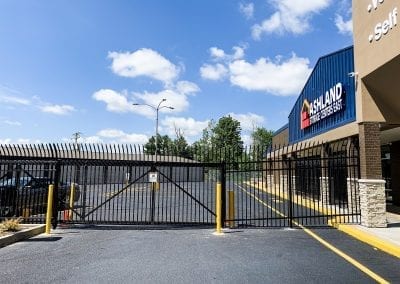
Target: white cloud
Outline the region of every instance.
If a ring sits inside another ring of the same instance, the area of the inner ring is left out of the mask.
[[[242,133],[241,138],[242,140],[244,145],[247,146],[252,145],[253,143],[253,138],[250,136],[252,135],[246,134],[243,135]]]
[[[258,41],[264,33],[271,34],[271,33],[282,34],[286,32],[294,34],[303,34],[311,29],[310,25],[311,17],[329,6],[332,0],[306,0],[308,1],[300,0],[269,0],[269,4],[276,8],[276,12],[266,19],[261,24],[257,24],[252,27],[252,38]]]
[[[233,47],[235,51],[233,55],[227,55],[224,51],[225,59],[222,63],[212,64],[204,64],[200,69],[202,78],[210,80],[222,80],[229,77],[230,83],[234,85],[250,91],[261,91],[281,96],[297,95],[305,83],[312,70],[309,66],[310,62],[307,58],[298,57],[293,53],[291,57],[285,60],[283,56],[279,55],[273,60],[266,58],[260,58],[254,63],[250,63],[243,59],[244,55],[244,47]]]
[[[1,95],[0,96],[0,103],[6,104],[19,105],[30,105],[31,103],[29,100],[15,96]]]
[[[165,103],[162,103],[161,108],[158,110],[165,113],[180,112],[187,110],[189,106],[188,95],[194,94],[200,90],[196,84],[186,81],[179,81],[173,88],[154,93],[150,92],[138,93],[133,93],[131,100],[125,92],[121,93],[108,89],[102,89],[94,93],[92,97],[96,100],[106,103],[106,109],[111,112],[121,113],[132,112],[151,118],[155,117],[155,110],[147,105],[157,107],[161,100],[166,99]],[[139,103],[139,105],[132,105],[135,103]],[[167,108],[169,107],[173,107],[173,109]]]
[[[186,94],[183,94],[173,90],[164,90],[157,93],[151,93],[147,92],[143,93],[135,93],[134,96],[144,103],[142,104],[147,104],[156,107],[162,101],[160,100],[166,99],[165,103],[162,104],[160,110],[158,111],[166,113],[177,112],[181,112],[187,110],[189,106],[189,102]],[[135,107],[142,110],[147,110],[151,112],[143,113],[141,114],[151,117],[155,117],[155,111],[144,105],[140,105]],[[173,111],[169,108],[167,107],[173,107]]]
[[[264,117],[253,113],[241,114],[229,113],[230,116],[240,122],[241,127],[243,131],[252,131],[257,127],[265,123],[265,118]]]
[[[234,54],[232,55],[232,59],[235,60],[236,60],[240,59],[244,57],[244,51],[246,47],[234,46],[232,49],[234,50]]]
[[[340,34],[348,35],[352,35],[353,33],[353,24],[352,19],[345,21],[344,20],[342,16],[337,14],[335,18],[335,24]]]
[[[239,10],[247,19],[251,19],[253,17],[254,13],[254,4],[252,3],[245,3],[247,4],[240,3],[239,6]]]
[[[186,95],[188,95],[196,93],[200,91],[200,88],[194,83],[187,81],[178,81],[175,87],[177,92]]]
[[[78,141],[80,142],[78,143],[95,144],[103,144],[104,142],[100,137],[96,136],[91,136],[82,138],[81,137]]]
[[[200,69],[200,73],[201,77],[205,79],[217,81],[218,80],[224,79],[228,73],[228,69],[223,65],[219,63],[218,64],[212,65],[208,64],[204,64]]]
[[[244,60],[238,60],[229,64],[230,76],[231,83],[244,89],[252,91],[264,91],[276,95],[283,96],[296,95],[300,92],[312,70],[309,67],[310,61],[306,58],[297,57],[294,53],[292,57],[285,61],[278,60],[275,62],[267,58],[259,58],[254,64],[247,62]]]
[[[221,59],[225,58],[226,55],[225,54],[224,50],[220,49],[216,47],[211,47],[209,50],[211,57],[215,59]]]
[[[38,139],[34,140],[26,138],[20,138],[15,140],[8,138],[4,138],[6,139],[0,139],[0,144],[38,144],[43,142],[39,140]]]
[[[209,64],[204,64],[200,69],[200,74],[203,79],[211,80],[216,81],[225,79],[229,72],[228,68],[225,65],[234,60],[240,59],[244,57],[245,46],[235,46],[231,49],[233,50],[233,54],[226,54],[225,51],[216,47],[211,47],[209,50],[211,56],[211,60],[215,61],[219,61],[221,63]]]
[[[6,139],[0,139],[0,144],[11,144],[12,142],[13,141],[9,138],[4,138]]]
[[[130,112],[130,111],[135,112],[135,107],[131,104],[134,102],[129,101],[126,94],[124,93],[119,93],[113,90],[109,89],[101,89],[93,94],[92,96],[95,100],[100,101],[102,101],[106,103],[106,109],[111,112],[121,113]]]
[[[345,35],[352,36],[353,32],[352,11],[352,1],[350,0],[341,0],[336,4],[337,8],[337,11],[335,17],[335,24],[337,28],[339,33]]]
[[[183,134],[186,138],[194,137],[199,135],[202,133],[203,129],[207,127],[209,122],[208,120],[204,121],[197,121],[193,118],[173,117],[167,116],[169,117],[167,117],[161,121],[161,125],[165,128],[169,136],[173,137],[177,136],[176,135],[175,129],[179,129]]]
[[[123,53],[115,52],[109,52],[108,58],[112,59],[112,63],[111,68],[114,73],[120,76],[127,77],[133,77],[144,76],[152,78],[168,84],[174,81],[179,76],[180,68],[176,66],[157,52],[151,49],[143,48],[131,53],[127,52]]]
[[[212,60],[214,61],[221,62],[225,62],[240,59],[244,57],[244,51],[246,48],[245,44],[242,46],[235,46],[232,48],[233,52],[232,54],[228,54],[223,50],[217,47],[211,47],[209,50],[210,55]]]
[[[117,140],[110,142],[113,143],[125,143],[142,145],[148,142],[148,138],[146,135],[140,134],[131,133],[131,134],[125,132],[121,130],[115,129],[103,129],[98,132],[96,136],[92,138],[99,136],[102,137],[97,140],[103,141],[102,140],[101,138],[112,139],[116,139]]]
[[[41,111],[44,112],[59,115],[65,115],[70,114],[70,113],[75,111],[75,109],[73,106],[67,105],[48,105],[40,107]]]
[[[11,126],[21,126],[22,124],[21,122],[17,121],[4,120],[3,123]]]

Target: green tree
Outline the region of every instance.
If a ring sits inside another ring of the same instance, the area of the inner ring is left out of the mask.
[[[258,162],[262,161],[267,150],[272,144],[273,131],[271,130],[267,130],[266,128],[262,127],[257,127],[253,132],[251,135],[253,140],[253,145],[250,151],[251,159],[254,161]],[[262,162],[261,164],[258,163],[253,165],[258,169],[262,167]]]
[[[157,154],[160,155],[165,155],[169,153],[169,151],[173,146],[173,142],[169,137],[168,135],[160,136],[162,135],[158,134],[157,139]],[[155,136],[152,136],[149,140],[144,146],[144,152],[147,154],[155,154],[156,150],[155,143]]]
[[[241,139],[241,129],[240,122],[236,120],[230,116],[225,116],[220,118],[218,122],[212,129],[211,143],[213,148],[215,151],[213,159],[214,161],[218,161],[223,160],[227,162],[235,162],[241,157],[243,150],[243,142]]]
[[[209,162],[213,160],[212,157],[212,145],[213,129],[215,126],[215,122],[214,120],[210,120],[207,127],[203,130],[202,134],[202,138],[198,141],[194,142],[192,146],[193,158],[198,161],[205,162]]]
[[[181,157],[192,159],[193,158],[193,154],[192,153],[191,148],[188,144],[182,133],[178,132],[180,133],[177,133],[177,137],[173,142],[173,147],[172,151],[174,155]]]
[[[273,133],[275,133],[271,130],[267,130],[266,128],[262,127],[257,127],[253,132],[251,135],[253,140],[253,146],[257,147],[261,147],[259,146],[266,148],[270,146],[271,146],[272,142]]]

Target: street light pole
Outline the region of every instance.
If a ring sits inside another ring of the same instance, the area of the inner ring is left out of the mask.
[[[162,106],[162,104],[167,100],[164,98],[158,103],[157,107],[154,106],[149,104],[145,104],[133,103],[134,106],[141,106],[141,105],[150,107],[151,108],[156,112],[156,121],[155,138],[155,160],[157,163],[158,141],[158,134],[159,116],[159,110],[166,108],[173,110],[174,108],[170,106]]]
[[[151,170],[157,172],[156,169],[158,145],[158,134],[159,114],[159,110],[163,108],[175,109],[173,107],[169,106],[162,106],[162,103],[166,101],[165,97],[158,103],[157,107],[154,106],[149,104],[141,104],[135,103],[132,105],[138,106],[142,105],[147,106],[151,108],[156,112],[156,116],[155,143],[155,165],[153,169]],[[150,219],[152,224],[154,224],[155,210],[155,190],[159,190],[159,182],[157,178],[156,177],[157,181],[152,181],[151,202],[151,210]]]

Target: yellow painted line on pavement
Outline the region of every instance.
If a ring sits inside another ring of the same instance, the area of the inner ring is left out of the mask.
[[[339,216],[327,221],[328,225],[334,227],[339,230],[359,240],[384,252],[394,256],[400,258],[400,247],[385,240],[382,240],[368,233],[356,228],[352,225],[340,224],[343,217]],[[253,186],[261,189],[266,192],[284,199],[288,200],[288,197],[286,193],[279,192],[278,195],[271,190],[267,188],[262,184],[254,184]],[[310,207],[306,204],[302,204],[308,200],[300,198],[300,202],[293,201],[297,204],[310,208]],[[317,211],[327,215],[332,215],[331,210],[327,209],[322,211],[317,208]],[[315,206],[311,208],[315,210]],[[250,182],[246,184],[251,185]]]
[[[294,221],[291,222],[297,226],[298,226],[313,238],[332,251],[344,259],[364,273],[379,283],[391,283],[386,280],[365,266],[353,258],[334,246],[329,243],[310,230],[306,228],[300,224]],[[242,187],[238,185],[241,190],[250,196],[263,205],[269,208],[275,212],[279,215],[283,217],[288,217],[278,210],[272,207],[259,198]]]
[[[389,241],[383,240],[362,231],[362,229],[357,229],[352,225],[338,224],[334,226],[339,230],[357,239],[374,247],[394,256],[398,258],[400,258],[400,248],[398,245],[390,243]]]
[[[321,212],[322,214],[329,215],[333,215],[333,214],[332,210],[322,207],[320,203],[309,199],[304,198],[300,196],[296,195],[293,199],[293,203],[297,204],[315,211]],[[251,182],[245,182],[245,184],[252,186],[265,192],[286,200],[290,200],[288,194],[279,189],[277,190],[273,190],[264,186],[262,183],[256,183],[252,184]]]

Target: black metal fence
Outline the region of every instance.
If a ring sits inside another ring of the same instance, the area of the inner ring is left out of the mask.
[[[227,200],[227,204],[234,208],[234,213],[226,219],[230,225],[248,227],[313,226],[324,226],[334,222],[349,223],[360,223],[360,203],[358,186],[359,172],[359,156],[358,141],[354,138],[330,143],[306,143],[269,149],[262,160],[241,160],[227,164],[226,177],[226,190],[234,192],[226,196],[234,196],[232,201]],[[250,147],[248,153],[255,152]]]
[[[23,216],[25,222],[44,223],[47,202],[48,184],[55,184],[55,198],[53,206],[53,224],[64,223],[105,224],[156,224],[215,225],[215,190],[217,182],[222,183],[223,197],[223,220],[227,226],[244,227],[274,227],[308,225],[327,225],[330,221],[351,222],[360,222],[360,211],[357,180],[359,175],[358,143],[354,138],[329,144],[301,144],[276,148],[250,147],[235,151],[205,148],[193,149],[183,157],[169,149],[155,155],[146,154],[144,148],[135,146],[109,145],[5,145],[0,145],[0,218]]]

